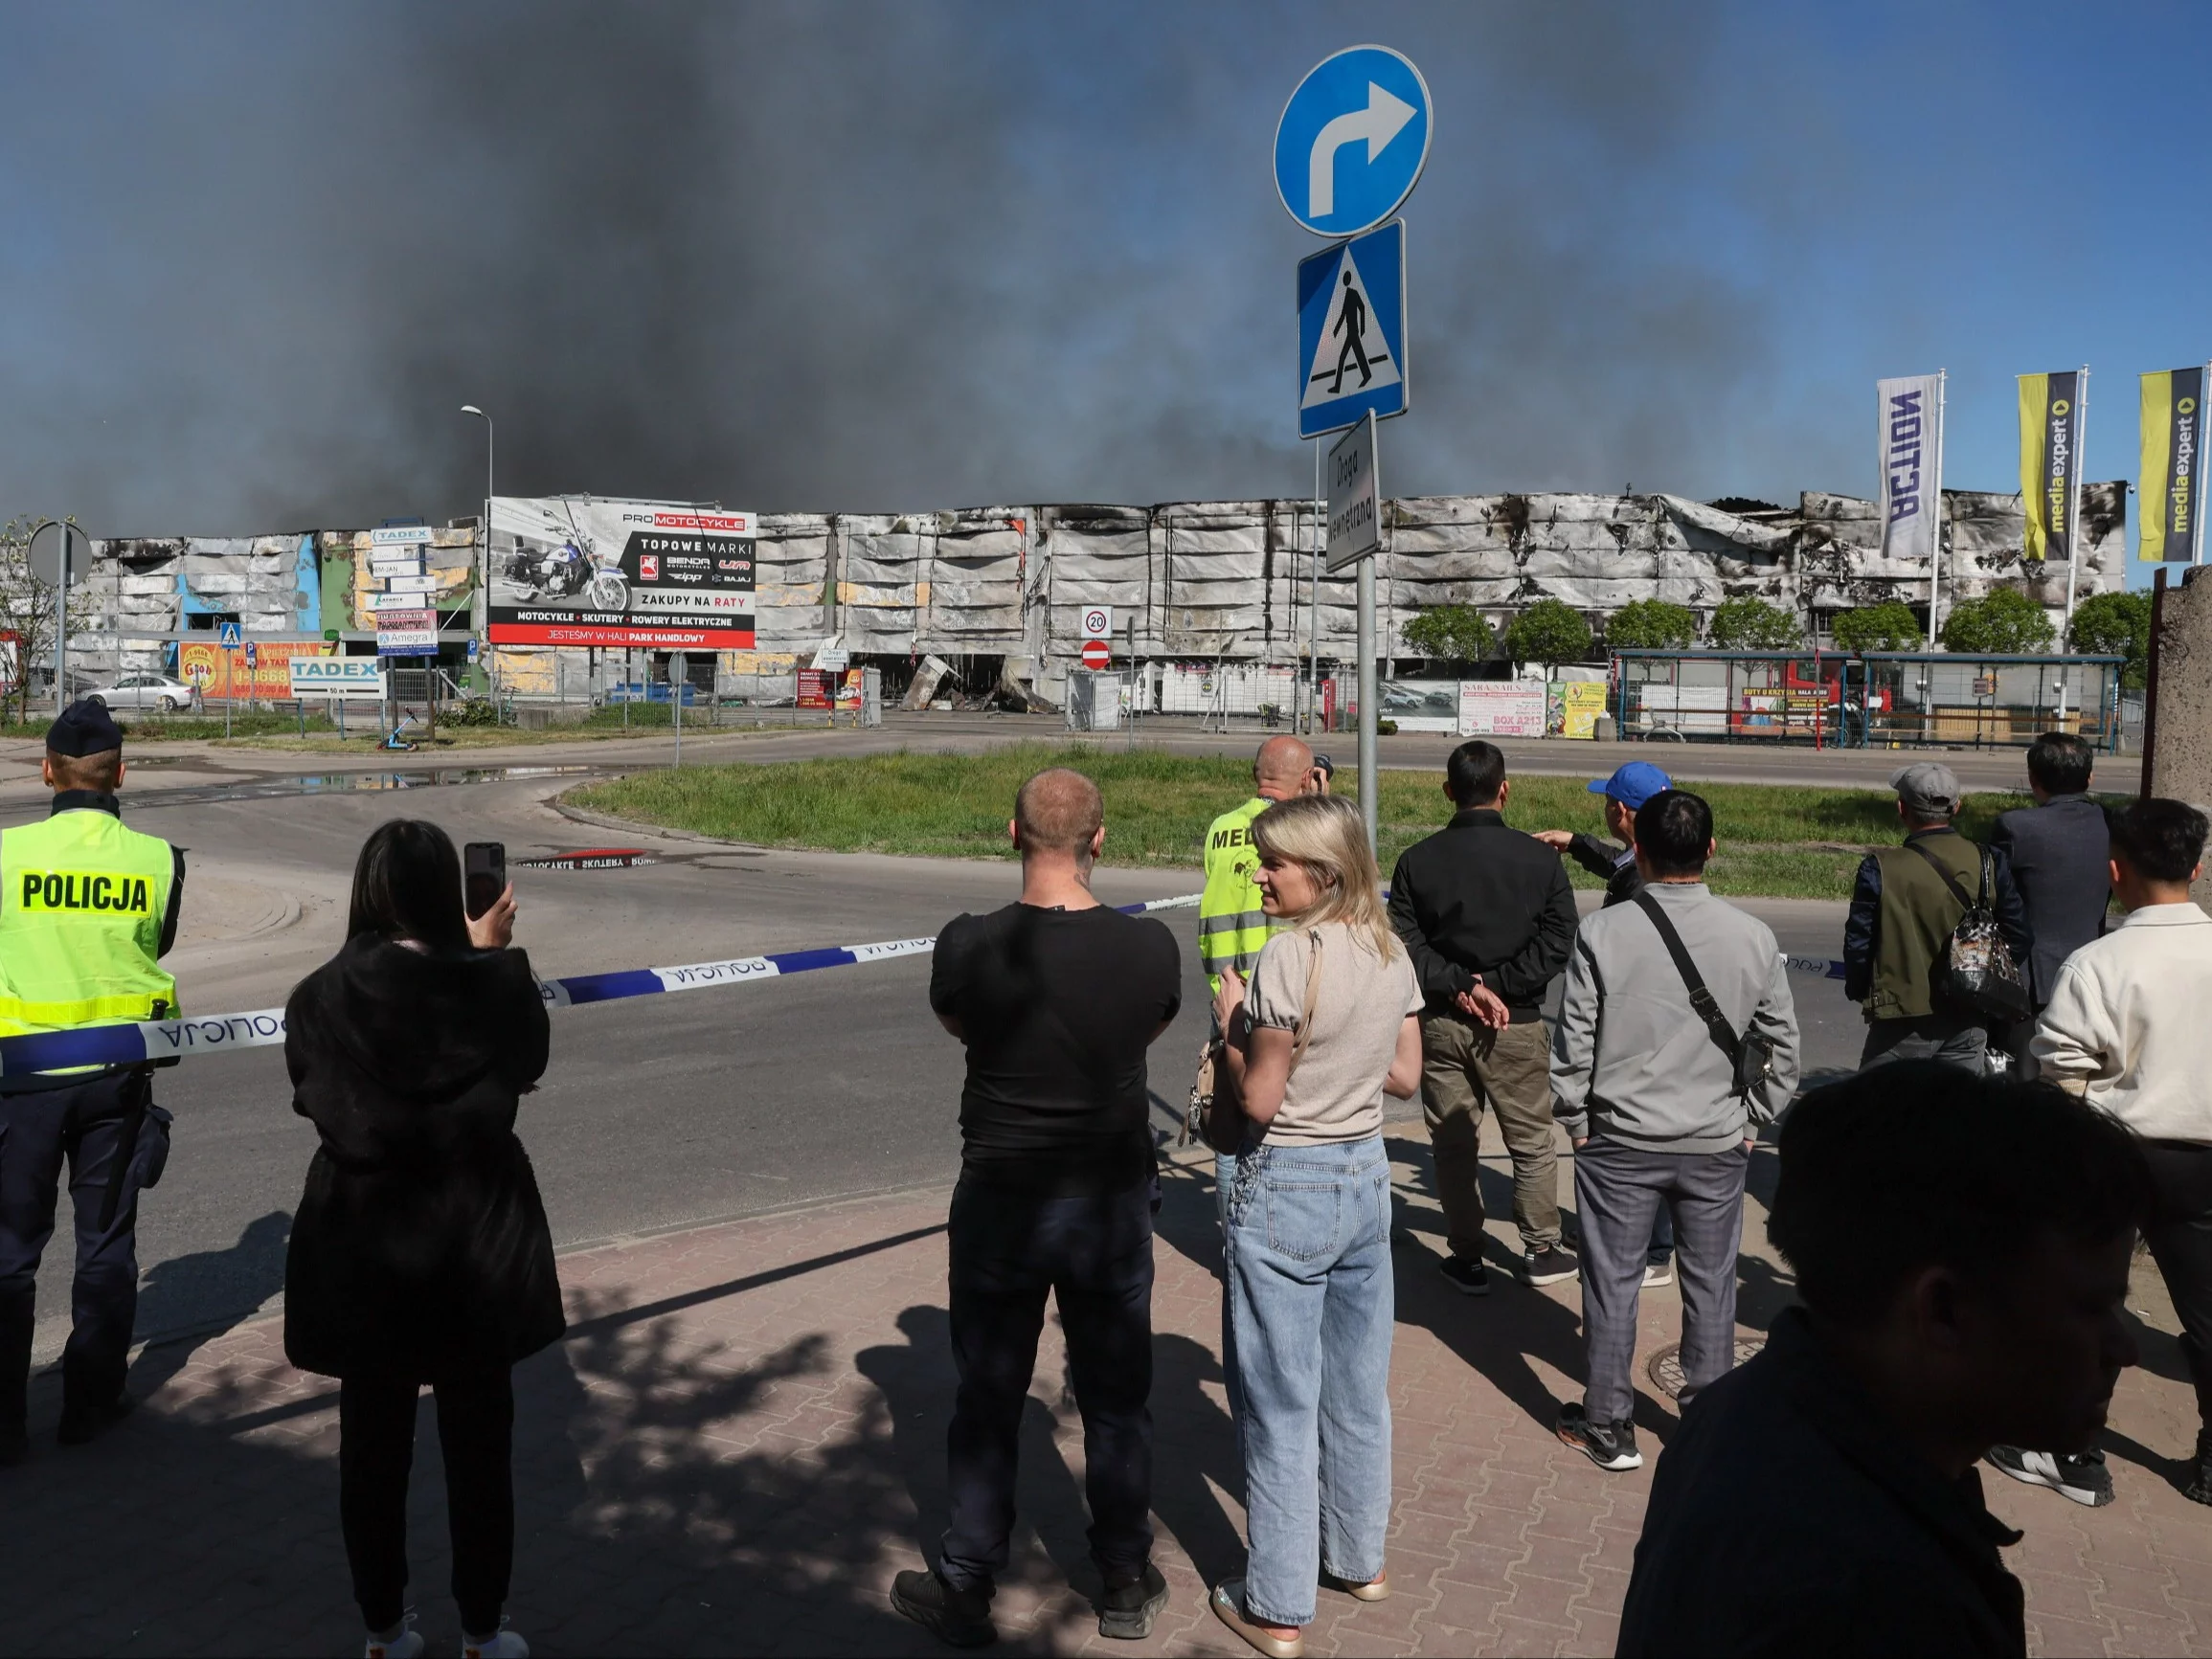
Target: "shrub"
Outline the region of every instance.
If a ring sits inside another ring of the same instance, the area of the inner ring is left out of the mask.
[[[1578,612],[1559,599],[1546,598],[1531,604],[1514,617],[1505,630],[1504,641],[1509,658],[1517,664],[1533,661],[1549,665],[1587,660],[1592,649],[1592,634],[1586,620]]]
[[[1620,608],[1606,623],[1606,639],[1610,647],[1654,649],[1687,649],[1696,643],[1696,617],[1687,607],[1654,598],[1636,600]]]
[[[2055,633],[2045,610],[2023,592],[2000,587],[1978,598],[1958,603],[1943,625],[1939,638],[1946,651],[1970,654],[2029,654],[2050,650]]]
[[[1804,631],[1797,615],[1763,599],[1748,595],[1724,600],[1714,611],[1707,634],[1713,648],[1728,650],[1774,650],[1794,649],[1802,646]]]
[[[2070,630],[2071,649],[2085,654],[2120,655],[2127,659],[2122,681],[2129,687],[2141,687],[2146,682],[2152,598],[2149,593],[2104,593],[2083,599],[2076,607]]]
[[[1850,609],[1837,613],[1832,625],[1832,636],[1838,648],[1850,653],[1912,651],[1925,642],[1920,624],[1907,605],[1895,600],[1869,607]]]
[[[1400,634],[1410,653],[1449,662],[1467,664],[1478,663],[1489,656],[1495,646],[1495,634],[1489,622],[1478,612],[1467,605],[1450,604],[1422,608],[1405,624]]]

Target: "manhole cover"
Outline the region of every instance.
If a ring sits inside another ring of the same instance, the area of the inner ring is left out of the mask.
[[[1680,1361],[1680,1344],[1670,1344],[1655,1354],[1648,1363],[1647,1374],[1651,1383],[1670,1400],[1678,1399],[1684,1380]],[[1738,1339],[1734,1345],[1734,1363],[1741,1366],[1763,1350],[1764,1340]]]

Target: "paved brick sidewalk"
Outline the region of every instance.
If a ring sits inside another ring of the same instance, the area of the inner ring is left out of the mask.
[[[887,1608],[888,1581],[943,1528],[943,1437],[951,1392],[943,1286],[942,1193],[853,1202],[627,1243],[563,1258],[574,1325],[569,1339],[518,1372],[516,1622],[541,1653],[931,1652],[935,1645]],[[278,1324],[265,1320],[196,1343],[149,1348],[135,1376],[150,1405],[95,1447],[64,1453],[43,1437],[30,1464],[0,1475],[0,1650],[30,1653],[359,1651],[336,1517],[334,1386],[283,1364]],[[1556,1443],[1547,1427],[1579,1365],[1575,1288],[1538,1294],[1502,1282],[1485,1302],[1456,1296],[1418,1243],[1402,1247],[1394,1386],[1397,1508],[1389,1558],[1396,1595],[1373,1606],[1324,1594],[1314,1653],[1611,1653],[1651,1472],[1608,1477]],[[1192,1167],[1170,1177],[1159,1248],[1156,1509],[1174,1599],[1150,1644],[1102,1643],[1087,1603],[1078,1430],[1050,1332],[1027,1427],[1017,1564],[998,1602],[1007,1650],[1244,1653],[1205,1611],[1205,1585],[1241,1566],[1240,1474],[1218,1366],[1217,1257],[1208,1177]],[[2143,1276],[2147,1365],[2123,1383],[2110,1443],[2121,1501],[2096,1513],[1988,1474],[1996,1508],[2030,1533],[2012,1559],[2028,1582],[2033,1639],[2043,1652],[2212,1652],[2212,1513],[2180,1500],[2171,1481],[2194,1427],[2169,1307]],[[416,1592],[436,1651],[456,1643],[432,1415],[425,1406],[414,1506]],[[1752,1215],[1744,1258],[1746,1336],[1753,1339],[1787,1294]],[[1414,1228],[1433,1225],[1424,1147],[1397,1142]],[[1646,1345],[1674,1340],[1675,1292],[1647,1295]],[[1675,1421],[1655,1389],[1642,1404],[1647,1450]],[[34,1427],[50,1431],[56,1404],[53,1378],[40,1379]],[[1510,1202],[1502,1169],[1489,1170],[1498,1213]]]

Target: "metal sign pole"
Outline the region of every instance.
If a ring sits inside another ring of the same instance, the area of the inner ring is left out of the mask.
[[[2212,361],[2204,365],[2200,385],[2199,406],[2195,417],[2197,432],[2196,462],[2190,482],[2193,514],[2190,563],[2195,566],[2202,562],[2203,535],[2202,520],[2207,494],[2202,484],[2205,438],[2208,425],[2204,406],[2206,397],[2212,394]]]
[[[66,685],[67,628],[66,608],[71,564],[71,527],[65,523],[60,527],[60,555],[56,585],[56,715],[59,715],[67,706]]]
[[[1360,705],[1357,755],[1360,777],[1360,807],[1371,846],[1379,858],[1379,792],[1376,716],[1378,696],[1374,632],[1376,597],[1374,557],[1370,555],[1358,561],[1358,674]]]
[[[1927,649],[1933,652],[1937,644],[1939,598],[1944,529],[1942,478],[1945,408],[1948,371],[1939,369],[1934,439],[1933,538],[1931,549],[1930,602]],[[1955,582],[1955,559],[1952,577]]]

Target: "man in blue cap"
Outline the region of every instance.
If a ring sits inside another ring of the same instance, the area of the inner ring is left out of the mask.
[[[0,1465],[20,1462],[27,1452],[27,1395],[38,1263],[54,1228],[61,1172],[67,1165],[77,1245],[72,1333],[64,1352],[60,1440],[66,1446],[89,1441],[128,1412],[124,1384],[137,1292],[135,1223],[138,1194],[157,1181],[169,1150],[168,1114],[151,1102],[149,1065],[66,1065],[0,1082]],[[184,879],[183,855],[161,840],[124,827],[116,793],[123,781],[122,732],[100,703],[84,700],[64,710],[48,730],[42,776],[55,793],[47,818],[0,832],[0,1038],[172,1018],[178,1011],[175,982],[158,962],[174,941]]]
[[[1643,885],[1636,865],[1635,814],[1651,797],[1673,787],[1667,773],[1648,762],[1633,761],[1620,766],[1609,778],[1589,782],[1588,792],[1605,797],[1605,825],[1618,848],[1586,833],[1552,830],[1535,832],[1536,839],[1571,857],[1588,871],[1606,880],[1606,907],[1632,900]]]
[[[1587,833],[1553,830],[1537,831],[1534,838],[1556,850],[1570,856],[1590,873],[1606,879],[1605,908],[1633,900],[1645,885],[1636,863],[1636,811],[1652,797],[1674,787],[1664,771],[1647,762],[1633,761],[1618,767],[1609,778],[1589,782],[1588,792],[1604,796],[1605,824],[1619,849]],[[1676,1241],[1670,1206],[1662,1202],[1657,1209],[1643,1280],[1647,1289],[1673,1284]]]

